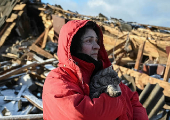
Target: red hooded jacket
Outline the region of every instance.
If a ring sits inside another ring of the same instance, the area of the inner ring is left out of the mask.
[[[120,86],[122,91],[122,95],[118,97],[113,98],[104,93],[101,94],[99,98],[94,98],[91,100],[89,96],[89,85],[90,77],[95,67],[92,63],[88,63],[73,56],[71,56],[70,49],[72,39],[76,32],[88,22],[88,20],[73,20],[64,25],[60,31],[59,40],[58,52],[57,52],[59,60],[59,67],[58,67],[50,72],[45,81],[43,89],[43,97],[42,95],[43,103],[43,116],[44,120],[103,120],[114,120],[118,118],[118,120],[149,120],[145,109],[139,101],[137,92],[133,92],[125,85],[121,83]],[[100,29],[101,35],[100,33],[102,39],[100,43],[100,47],[98,59],[102,60],[103,64],[103,69],[111,65],[104,47],[103,42],[103,35]]]

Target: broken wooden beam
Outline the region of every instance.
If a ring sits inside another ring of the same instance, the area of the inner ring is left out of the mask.
[[[145,44],[145,40],[143,43],[143,44],[140,45],[138,51],[138,53],[135,65],[134,69],[137,70],[138,70],[141,63],[143,57],[143,53]]]
[[[2,46],[6,39],[9,35],[16,24],[14,21],[13,23],[11,23],[9,27],[7,26],[8,27],[4,33],[3,34],[1,38],[0,39],[0,48]]]
[[[34,77],[39,79],[37,80],[42,80],[47,79],[45,78],[47,77],[42,74],[38,74],[35,72],[29,72],[30,76],[34,76]]]
[[[6,22],[13,22],[16,18],[17,20],[18,15],[13,13],[12,14],[10,17],[11,18],[6,19]]]
[[[119,48],[123,46],[126,42],[127,41],[124,41],[119,44],[115,46],[108,51],[107,52],[108,56],[112,53],[114,52],[112,51],[115,51]]]
[[[163,80],[167,82],[168,82],[170,75],[170,54],[169,52],[168,61],[167,62],[165,71]]]
[[[6,73],[18,68],[22,66],[18,64],[16,65],[11,65],[10,68],[7,69],[1,72],[0,75],[6,74]]]
[[[54,59],[55,57],[58,61],[58,58],[57,53],[54,53]]]
[[[53,55],[39,47],[33,43],[29,48],[31,50],[37,53],[38,54],[43,56],[47,58],[53,58]]]
[[[42,32],[40,36],[38,37],[34,43],[35,44],[36,44],[42,40],[45,34],[45,32],[46,31]]]
[[[18,97],[10,96],[4,96],[4,100],[7,101],[17,101],[21,100],[23,102],[27,102],[29,101],[25,98]]]
[[[27,73],[23,73],[15,75],[14,75],[6,79],[4,79],[0,81],[0,85],[3,85],[10,81],[16,79],[14,78],[19,78],[21,76],[26,74]]]
[[[42,39],[43,41],[44,34],[45,36],[45,32],[46,31],[42,32],[40,36],[38,37],[34,43],[35,44],[39,43]],[[52,24],[50,27],[49,25],[49,29],[50,29],[52,28]]]
[[[120,39],[129,34],[130,33],[125,33],[127,34],[124,34],[118,37],[117,39]]]
[[[2,36],[8,27],[9,27],[10,23],[5,23],[5,25],[1,31],[0,32],[0,38]]]
[[[27,4],[18,4],[12,9],[15,10],[23,10],[26,5]]]
[[[123,52],[117,56],[115,60],[114,61],[115,64],[119,64],[122,58],[123,58],[126,53],[126,51]]]
[[[43,41],[41,48],[44,49],[46,45],[48,35],[49,29],[50,28],[46,28],[45,31],[45,33]]]
[[[18,74],[22,72],[24,72],[22,71],[30,67],[36,66],[37,64],[38,63],[34,62],[33,63],[26,65],[16,69],[12,70],[11,71],[6,73],[2,75],[0,75],[0,80],[3,80],[8,78],[13,75]]]
[[[120,54],[124,52],[125,52],[124,47],[121,47],[121,48],[115,51],[114,50],[114,54],[113,52],[115,58]]]
[[[31,93],[30,93],[28,89],[26,90],[25,90],[23,94],[24,98],[25,98],[31,103],[39,109],[43,111],[43,105],[41,100],[40,100]]]
[[[17,59],[19,57],[17,55],[13,54],[2,54],[3,57],[12,58],[13,59]]]
[[[16,115],[8,116],[4,116],[0,117],[0,119],[5,120],[42,120],[43,118],[43,114],[31,114],[27,115]]]
[[[43,87],[44,84],[39,82],[35,81],[35,84],[41,87]]]

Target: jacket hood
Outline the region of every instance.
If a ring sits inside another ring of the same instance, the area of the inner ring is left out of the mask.
[[[73,36],[77,33],[78,30],[86,24],[89,20],[72,20],[63,25],[63,26],[60,31],[58,42],[58,49],[57,54],[59,59],[59,63],[58,66],[62,67],[66,67],[71,69],[71,70],[75,72],[80,71],[78,66],[75,64],[73,59],[71,55],[70,48]],[[103,42],[103,34],[99,26],[98,25],[98,29],[100,29],[100,37],[101,39],[99,45],[100,47],[98,59],[102,61],[103,63],[103,68],[105,68],[111,65],[110,60],[109,62],[108,56],[104,47]]]

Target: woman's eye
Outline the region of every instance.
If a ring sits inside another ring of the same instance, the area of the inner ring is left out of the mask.
[[[89,43],[92,43],[92,40],[88,40],[85,42]]]

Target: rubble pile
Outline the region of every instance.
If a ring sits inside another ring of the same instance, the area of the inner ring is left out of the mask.
[[[169,67],[166,66],[169,65],[169,58],[168,58],[170,42],[170,28],[157,26],[140,24],[132,22],[126,22],[120,19],[117,19],[112,17],[109,19],[99,12],[99,16],[92,16],[82,15],[77,12],[74,12],[70,10],[63,10],[60,5],[51,5],[42,3],[38,0],[18,0],[14,1],[8,0],[0,1],[0,119],[18,119],[16,120],[25,119],[43,119],[42,91],[44,82],[46,77],[50,71],[56,68],[58,63],[57,50],[59,33],[61,28],[67,21],[72,20],[86,19],[95,21],[101,28],[104,34],[104,44],[111,62],[113,63],[115,70],[119,70],[119,74],[124,74],[125,78],[128,82],[125,83],[133,90],[142,92],[148,83],[153,84],[159,83],[160,91],[163,91],[160,104],[157,108],[151,107],[155,109],[155,111],[148,110],[148,116],[150,112],[150,118],[157,114],[159,109],[164,109],[164,115],[169,113],[170,94],[169,90],[170,84],[168,81],[169,77]],[[160,80],[160,78],[149,77],[155,73],[160,75],[165,80]],[[156,66],[153,71],[152,65]],[[150,85],[147,85],[153,89],[155,88]],[[143,100],[146,96],[140,98]],[[156,95],[151,98],[155,99]],[[154,71],[156,68],[158,72]],[[166,99],[163,98],[165,94]],[[133,70],[129,69],[133,67]]]

